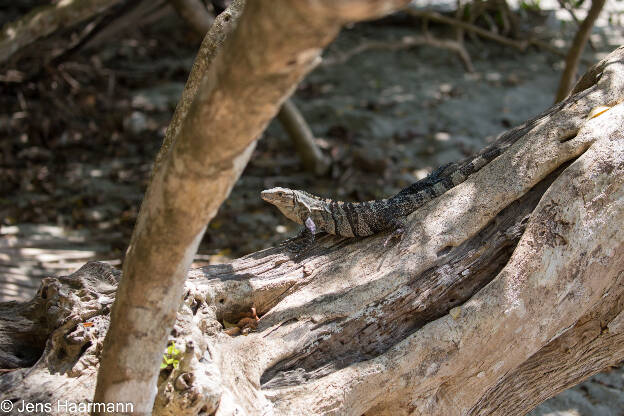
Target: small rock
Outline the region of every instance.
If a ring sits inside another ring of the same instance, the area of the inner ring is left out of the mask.
[[[175,389],[179,391],[183,391],[189,389],[191,386],[193,382],[193,374],[191,373],[183,373],[178,376],[175,382]]]
[[[135,134],[139,134],[145,131],[148,127],[148,123],[146,115],[144,113],[137,111],[133,111],[129,117],[125,118],[123,124],[125,129],[130,131]]]
[[[28,159],[34,161],[45,161],[50,159],[53,157],[52,153],[48,150],[38,146],[34,146],[22,150],[16,155],[20,159]]]
[[[353,153],[354,161],[354,165],[359,169],[380,173],[384,173],[388,166],[388,159],[381,149],[373,147],[369,147],[365,148],[356,148]]]

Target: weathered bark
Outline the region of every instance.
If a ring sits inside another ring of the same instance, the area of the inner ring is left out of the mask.
[[[326,173],[330,166],[330,160],[323,155],[320,149],[314,141],[314,137],[309,126],[296,106],[290,99],[287,99],[282,106],[278,113],[277,118],[285,130],[292,141],[299,156],[306,170],[310,171],[318,175],[322,175]],[[207,33],[211,26],[214,19],[199,0],[169,0],[179,14],[189,25],[195,32],[202,36]]]
[[[342,25],[352,21],[374,18],[393,11],[406,4],[409,0],[388,0],[376,3],[367,0],[317,1],[260,0],[247,3],[234,31],[217,53],[203,77],[189,82],[200,82],[196,92],[186,88],[155,164],[150,183],[146,192],[124,263],[123,275],[112,311],[111,326],[105,341],[95,398],[98,402],[133,402],[139,412],[149,412],[156,393],[156,379],[167,335],[175,321],[177,307],[182,296],[187,271],[208,223],[214,216],[246,165],[256,140],[304,75],[310,71],[318,61],[320,52],[337,34]]]
[[[586,17],[577,31],[571,45],[565,60],[565,67],[560,80],[556,95],[555,102],[563,100],[568,94],[575,80],[579,63],[595,22],[601,12],[606,0],[592,0],[591,6]]]
[[[315,414],[521,415],[556,392],[624,359],[624,103],[624,58],[623,46],[587,73],[577,85],[572,96],[535,119],[501,137],[515,142],[507,151],[462,184],[413,213],[401,242],[384,249],[385,234],[359,240],[325,236],[305,251],[294,255],[285,246],[268,249],[225,264],[190,271],[184,291],[184,299],[170,338],[180,350],[180,367],[161,371],[155,414]],[[64,279],[45,279],[35,299],[27,304],[4,304],[0,309],[0,349],[3,368],[33,365],[39,351],[45,351],[36,365],[0,375],[0,400],[15,398],[53,402],[58,399],[80,401],[93,395],[94,368],[100,358],[101,340],[107,328],[116,274],[106,266],[95,262]],[[222,322],[239,322],[254,306],[261,318],[254,333],[233,338],[224,332]],[[29,339],[34,351],[26,357],[17,357],[18,342]]]

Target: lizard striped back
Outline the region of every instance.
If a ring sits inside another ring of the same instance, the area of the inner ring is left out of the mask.
[[[295,222],[312,226],[312,233],[321,231],[346,237],[365,237],[385,230],[398,228],[402,219],[435,198],[463,182],[470,176],[495,159],[517,140],[554,112],[559,110],[563,103],[559,103],[540,115],[515,128],[500,135],[497,140],[477,154],[462,161],[448,164],[437,169],[427,177],[405,188],[390,198],[363,202],[345,202],[322,198],[303,191],[279,188],[263,191],[262,198],[278,207],[282,213]]]

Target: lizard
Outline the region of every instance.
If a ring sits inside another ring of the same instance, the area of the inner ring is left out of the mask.
[[[502,153],[510,144],[503,144],[485,150],[467,161],[451,163],[439,167],[425,178],[412,184],[389,198],[360,202],[346,202],[323,198],[301,190],[278,187],[262,191],[261,198],[278,208],[284,216],[297,223],[305,226],[304,235],[312,241],[315,234],[323,232],[344,237],[365,237],[385,231],[393,231],[384,244],[403,233],[407,216],[428,202],[438,197],[453,187],[465,181],[469,176],[478,171]]]
[[[315,234],[323,232],[344,237],[365,237],[385,231],[393,231],[383,245],[387,245],[390,240],[402,235],[406,222],[406,217],[430,201],[463,182],[471,175],[477,172],[500,155],[521,137],[564,104],[560,104],[521,125],[502,134],[491,144],[475,155],[461,161],[447,164],[435,170],[425,178],[410,185],[393,196],[384,199],[361,202],[345,202],[326,199],[301,190],[278,187],[262,191],[261,198],[279,209],[284,216],[297,223],[304,225],[303,235],[313,242]]]

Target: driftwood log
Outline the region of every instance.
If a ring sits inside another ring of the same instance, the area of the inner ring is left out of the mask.
[[[503,137],[516,141],[506,152],[462,184],[413,213],[401,242],[384,249],[385,234],[359,240],[324,236],[304,252],[293,254],[286,245],[257,252],[230,263],[190,271],[171,339],[180,352],[175,355],[180,364],[160,371],[154,414],[279,415],[283,414],[398,415],[521,415],[558,392],[624,359],[624,103],[624,47],[619,48],[587,72],[567,99]],[[28,303],[0,303],[0,400],[10,400],[17,410],[22,402],[52,404],[54,414],[59,400],[85,404],[92,400],[101,350],[120,273],[103,263],[90,263],[68,277],[45,278],[35,298]],[[238,324],[237,330],[223,328],[229,323]]]

